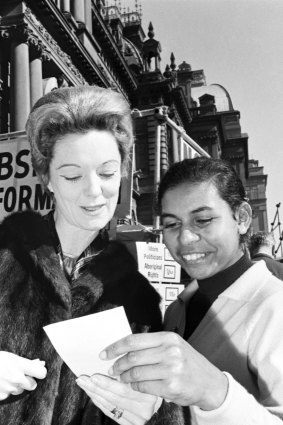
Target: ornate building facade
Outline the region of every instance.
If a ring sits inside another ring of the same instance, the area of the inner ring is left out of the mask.
[[[218,85],[207,86],[203,70],[194,70],[185,62],[176,67],[174,54],[163,72],[160,66],[161,45],[155,38],[153,26],[150,22],[147,37],[142,27],[140,6],[136,0],[133,11],[123,10],[115,2],[111,6],[102,0],[1,0],[0,9],[0,182],[5,176],[4,168],[9,157],[6,152],[1,154],[1,143],[8,151],[12,140],[21,141],[25,138],[24,127],[30,109],[37,99],[49,91],[60,87],[87,84],[113,88],[123,94],[132,108],[135,127],[135,142],[131,172],[128,179],[122,184],[120,200],[116,214],[117,219],[131,225],[158,226],[158,220],[152,207],[157,186],[161,176],[173,162],[199,154],[227,158],[232,162],[244,180],[248,189],[259,184],[262,190],[254,201],[257,211],[254,230],[266,230],[267,225],[265,192],[266,178],[263,173],[255,177],[255,167],[249,166],[248,147],[248,136],[241,133],[240,112],[234,110],[230,97],[226,90]],[[7,195],[5,211],[9,213],[14,204]],[[20,205],[29,206],[27,195],[24,202],[15,203],[15,207]],[[11,184],[16,185],[15,178]]]

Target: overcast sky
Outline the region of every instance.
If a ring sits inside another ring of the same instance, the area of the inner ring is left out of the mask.
[[[174,53],[177,66],[185,60],[194,70],[203,68],[206,78],[207,84],[217,83],[224,86],[230,95],[235,109],[240,111],[242,132],[249,134],[249,158],[258,160],[268,177],[267,190],[268,223],[272,222],[276,211],[275,204],[281,201],[280,215],[283,220],[283,0],[139,0],[143,11],[142,24],[147,35],[149,21],[154,25],[155,39],[160,41],[162,48],[161,71],[170,63],[170,53]],[[135,5],[134,0],[121,0],[121,5]]]

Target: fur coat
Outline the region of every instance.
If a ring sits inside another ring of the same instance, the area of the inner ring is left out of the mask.
[[[92,425],[111,423],[93,404],[91,409],[85,407],[89,402],[88,397],[76,384],[74,375],[56,353],[43,330],[43,326],[56,322],[97,312],[123,305],[130,323],[134,332],[157,331],[161,329],[161,314],[159,308],[159,296],[149,283],[137,270],[136,262],[123,245],[117,242],[109,242],[105,249],[84,266],[78,278],[71,283],[66,279],[55,251],[48,223],[37,213],[29,211],[9,215],[0,226],[0,349],[31,359],[38,358],[46,362],[47,376],[44,380],[39,380],[36,390],[16,396],[12,396],[0,403],[0,425],[73,425],[90,424],[86,417],[92,417]],[[180,422],[170,419],[168,423],[176,424]],[[92,410],[83,420],[86,411]],[[167,423],[161,418],[159,423]]]

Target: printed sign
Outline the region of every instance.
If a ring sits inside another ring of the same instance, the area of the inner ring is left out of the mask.
[[[165,245],[161,243],[136,242],[138,265],[139,270],[149,281],[154,282],[169,282],[171,283],[176,282],[180,283],[180,265],[173,259]]]
[[[31,208],[44,214],[52,208],[52,202],[48,194],[43,191],[31,164],[29,144],[24,134],[15,138],[0,140],[0,220],[13,211],[23,210]]]
[[[163,315],[164,315],[167,308],[177,297],[184,289],[184,285],[175,283],[174,284],[164,283],[166,284],[162,283],[158,282],[160,283],[151,283],[151,284],[157,291],[160,295],[161,296],[161,300],[160,307]]]

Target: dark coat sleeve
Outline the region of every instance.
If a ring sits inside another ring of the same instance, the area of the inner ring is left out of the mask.
[[[152,287],[146,278],[137,271],[133,271],[126,276],[123,283],[127,296],[120,299],[120,303],[124,306],[127,317],[132,328],[133,333],[146,332],[156,332],[162,330],[162,316],[160,308],[160,297],[153,286]],[[110,297],[117,295],[118,300],[121,296],[113,292]]]
[[[107,251],[97,258],[96,265],[96,274],[100,275],[100,267],[106,263],[108,270],[113,272],[104,276],[104,292],[102,298],[109,301],[115,305],[123,305],[134,333],[143,332],[156,332],[162,330],[162,317],[160,307],[160,296],[155,289],[142,274],[138,272],[137,264],[135,260],[124,245],[115,242],[111,244]],[[179,406],[163,401],[162,405],[156,414],[155,413],[147,425],[184,425],[183,409]],[[98,409],[90,401],[85,412],[84,421],[82,425],[113,425],[117,423],[106,416]]]
[[[188,407],[185,409],[173,403],[168,403],[164,401],[163,402],[157,413],[153,415],[151,419],[145,425],[190,425],[190,415]],[[117,425],[117,422],[106,416],[98,409],[97,409],[90,400],[86,409],[83,421],[81,425]]]
[[[187,409],[187,415],[183,414],[185,413],[183,408],[173,403],[168,403],[164,400],[157,413],[153,415],[153,417],[147,423],[147,425],[172,425],[170,424],[179,425],[190,425],[190,418],[189,409]]]
[[[137,264],[134,258],[123,244],[116,242],[111,242],[107,248],[99,255],[95,259],[93,265],[93,272],[99,280],[103,281],[103,293],[99,302],[101,310],[115,306],[124,306],[126,314],[132,329],[133,333],[148,332],[156,332],[162,330],[162,316],[160,308],[160,296],[155,289],[143,275],[138,272]],[[113,425],[117,423],[106,416],[89,401],[84,413],[84,417],[82,425]]]
[[[88,267],[88,273],[92,270],[95,277],[103,282],[103,292],[99,302],[102,311],[108,303],[110,309],[114,306],[124,306],[127,317],[132,327],[133,332],[158,331],[162,330],[162,316],[160,308],[160,296],[155,289],[143,275],[139,273],[136,261],[123,244],[112,241],[109,245],[102,253],[97,256],[90,267]]]

